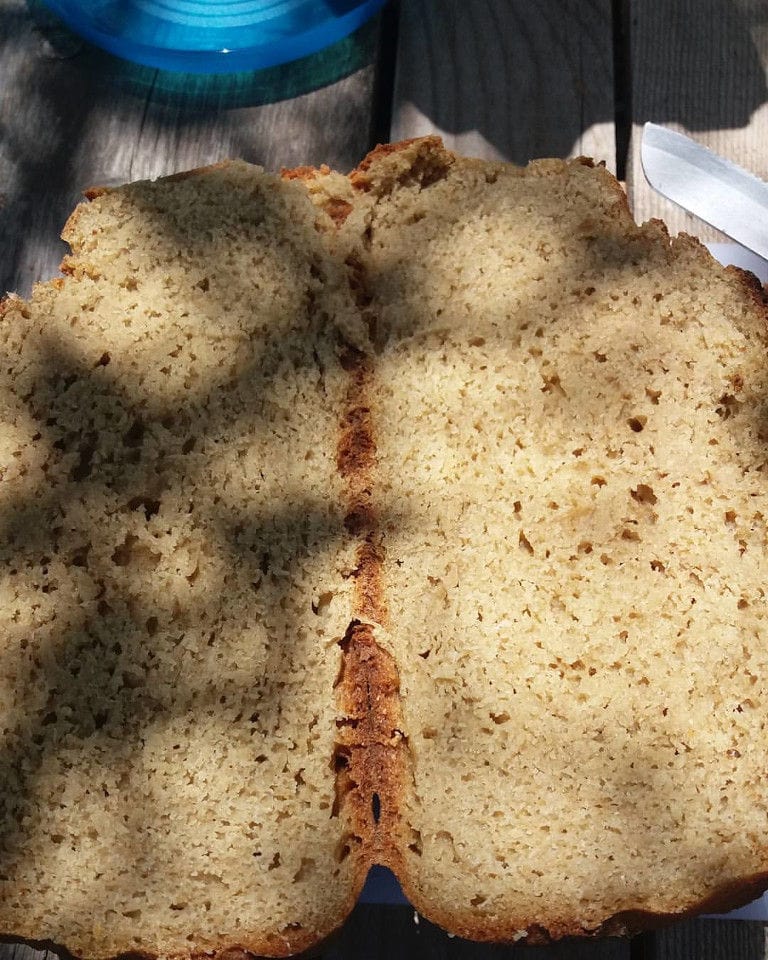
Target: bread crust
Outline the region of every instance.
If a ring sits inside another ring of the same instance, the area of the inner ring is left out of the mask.
[[[280,175],[283,180],[298,180],[306,183],[315,180],[320,177],[326,176],[332,172],[327,165],[323,164],[319,167],[314,167],[310,165],[304,165],[293,168],[281,168]]]
[[[87,955],[91,960],[154,960],[162,956],[163,960],[255,960],[290,957],[303,953],[329,939],[343,924],[353,909],[365,880],[367,868],[358,875],[356,893],[348,899],[343,912],[318,929],[297,931],[286,929],[284,933],[256,934],[239,938],[206,951],[177,952],[163,950],[156,952],[134,950],[118,954],[92,952]],[[48,939],[20,936],[0,936],[0,943],[22,943],[38,950],[48,950],[65,960],[76,960],[77,955],[72,953],[67,945]]]
[[[376,188],[380,194],[388,194],[403,179],[419,180],[424,187],[441,178],[456,159],[456,155],[445,149],[441,138],[436,135],[409,139],[390,144],[378,144],[347,177],[354,191],[366,193]]]
[[[434,903],[421,896],[420,891],[405,878],[400,880],[403,891],[418,913],[433,923],[457,936],[474,941],[502,944],[523,944],[541,946],[567,939],[597,939],[607,937],[630,937],[642,932],[657,929],[706,914],[724,913],[740,908],[761,896],[768,887],[768,871],[749,877],[742,881],[730,881],[702,901],[688,905],[675,912],[655,912],[643,910],[627,910],[618,912],[593,925],[585,926],[575,921],[560,920],[547,924],[534,917],[482,917],[467,911],[435,907]]]
[[[337,467],[346,484],[347,506],[345,525],[359,540],[355,573],[355,616],[340,644],[343,659],[341,676],[337,688],[337,701],[341,715],[336,756],[337,770],[345,780],[336,787],[345,797],[362,843],[366,870],[375,863],[386,863],[391,859],[393,831],[398,818],[397,798],[402,795],[406,762],[399,701],[399,676],[395,660],[377,642],[376,631],[387,626],[388,616],[382,579],[383,550],[377,509],[372,493],[376,463],[376,442],[369,394],[375,373],[371,359],[352,347],[345,347],[341,363],[351,376],[347,397],[347,410],[340,425],[337,450]],[[354,293],[355,275],[350,272],[350,283]]]

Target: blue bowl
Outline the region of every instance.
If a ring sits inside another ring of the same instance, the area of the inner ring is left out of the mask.
[[[74,31],[93,43],[120,57],[161,69],[197,73],[225,73],[261,69],[301,58],[326,47],[354,31],[384,5],[384,0],[217,0],[45,0],[46,5]]]

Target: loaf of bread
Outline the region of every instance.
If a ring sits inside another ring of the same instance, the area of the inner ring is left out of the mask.
[[[0,640],[0,930],[101,959],[125,952],[178,957],[240,950],[280,957],[314,944],[344,920],[373,862],[392,867],[416,909],[454,933],[482,940],[523,942],[631,931],[675,916],[744,903],[768,885],[766,754],[768,652],[765,648],[768,498],[768,334],[761,290],[748,275],[718,266],[692,237],[669,238],[662,224],[635,225],[616,180],[589,162],[536,161],[526,168],[459,158],[429,138],[377,149],[349,177],[305,167],[276,178],[240,162],[94,194],[69,220],[66,277],[2,304],[0,385],[0,584],[6,612]]]

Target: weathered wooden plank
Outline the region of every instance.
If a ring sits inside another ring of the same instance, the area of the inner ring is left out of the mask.
[[[48,950],[44,950],[37,949],[27,944],[19,942],[11,944],[3,944],[2,948],[8,955],[10,960],[47,960],[47,958],[52,957]]]
[[[418,918],[410,907],[391,907],[358,905],[340,933],[321,953],[323,960],[388,960],[395,957],[404,960],[505,960],[518,960],[523,957],[527,960],[630,960],[630,941],[612,939],[590,942],[563,943],[547,947],[518,948],[475,943],[452,937],[422,918]]]
[[[47,949],[39,949],[23,942],[12,942],[0,942],[0,957],[3,960],[59,960],[56,954],[52,953]]]
[[[96,50],[53,25],[50,16],[20,0],[0,0],[0,289],[27,293],[34,281],[56,275],[65,246],[56,239],[65,220],[86,186],[158,176],[236,156],[271,168],[325,162],[345,170],[355,165],[368,148],[378,29],[376,21],[329,49],[296,63],[258,72],[217,77],[174,74],[132,65]]]
[[[766,926],[762,923],[754,921],[726,920],[696,920],[676,924],[653,935],[652,944],[653,953],[632,960],[728,960],[766,960]]]
[[[392,140],[436,132],[443,136],[448,146],[466,154],[523,163],[534,157],[590,155],[615,168],[613,58],[611,0],[549,0],[545,3],[531,3],[527,0],[488,0],[482,3],[466,3],[461,0],[408,0],[401,8]]]
[[[765,82],[768,63],[768,21],[765,4],[748,0],[677,0],[661,4],[653,0],[627,0],[630,15],[632,135],[627,179],[630,202],[637,219],[642,222],[652,217],[662,217],[674,232],[685,230],[709,240],[723,239],[721,235],[654,192],[646,182],[641,169],[639,152],[642,124],[648,120],[681,130],[723,155],[768,179],[768,89]]]

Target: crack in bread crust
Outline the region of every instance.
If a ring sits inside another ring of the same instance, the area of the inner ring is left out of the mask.
[[[385,627],[388,619],[382,580],[383,551],[379,522],[372,491],[376,458],[375,434],[369,399],[374,376],[372,360],[355,348],[346,347],[340,361],[351,377],[347,395],[347,410],[340,425],[336,465],[345,482],[347,494],[346,530],[360,538],[354,575],[354,602],[356,614],[340,644],[343,660],[341,676],[337,688],[337,699],[342,715],[336,758],[343,757],[340,772],[345,784],[341,787],[366,853],[366,865],[391,861],[391,838],[397,816],[396,803],[404,768],[403,755],[404,739],[400,731],[399,678],[394,658],[376,642],[376,626]],[[353,288],[359,279],[356,268],[350,267],[350,284]]]

